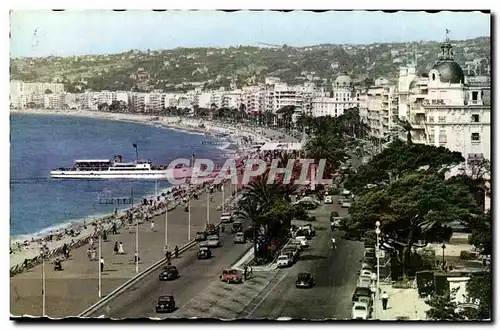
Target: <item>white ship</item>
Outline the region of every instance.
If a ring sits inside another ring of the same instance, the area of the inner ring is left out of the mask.
[[[71,179],[167,179],[167,166],[156,166],[152,165],[150,160],[138,160],[128,163],[122,162],[122,157],[118,155],[112,160],[101,160],[97,159],[79,160],[75,160],[75,165],[71,168],[61,168],[55,169],[50,172],[52,178]]]

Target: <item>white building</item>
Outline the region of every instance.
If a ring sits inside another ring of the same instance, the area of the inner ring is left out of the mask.
[[[336,117],[344,114],[345,110],[356,107],[359,107],[359,97],[360,99],[359,91],[355,90],[350,77],[344,72],[336,78],[332,85],[332,92],[328,93],[322,92],[314,93],[311,102],[311,115],[315,117],[326,116]]]

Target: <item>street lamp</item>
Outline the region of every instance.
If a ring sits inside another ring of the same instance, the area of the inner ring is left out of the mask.
[[[443,243],[441,247],[443,251],[442,258],[442,265],[444,271],[445,269],[445,253],[446,245]]]
[[[375,232],[376,234],[376,250],[377,268],[377,272],[376,293],[376,301],[375,305],[376,307],[375,312],[375,316],[378,317],[378,304],[380,300],[380,250],[379,252],[380,236],[381,231],[380,228],[380,223],[378,220],[375,224],[376,228]]]

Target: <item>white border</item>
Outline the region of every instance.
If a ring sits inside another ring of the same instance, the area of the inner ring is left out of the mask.
[[[3,38],[2,66],[1,67],[3,79],[2,84],[8,85],[9,47],[9,42],[8,38],[9,28],[8,9],[51,9],[55,8],[76,9],[120,9],[124,8],[131,9],[150,9],[154,8],[167,9],[185,9],[189,8],[206,9],[292,9],[296,8],[317,9],[329,9],[333,6],[337,9],[413,9],[417,6],[422,9],[490,9],[495,12],[500,2],[490,0],[477,2],[469,1],[447,1],[421,0],[417,2],[407,2],[399,0],[385,1],[357,1],[339,2],[311,0],[304,2],[257,0],[242,2],[223,0],[202,1],[186,0],[179,2],[152,1],[146,0],[125,2],[116,0],[100,1],[71,2],[59,0],[44,1],[26,0],[4,0],[0,5],[2,7],[1,34]],[[6,165],[0,168],[2,182],[0,186],[1,192],[1,201],[2,218],[0,224],[4,242],[8,241],[10,232],[8,223],[10,206],[9,197],[9,169]],[[0,147],[3,155],[9,155],[9,119],[8,86],[4,86],[1,90],[1,98],[3,107],[2,111]],[[1,283],[2,287],[0,290],[3,294],[2,307],[3,314],[1,318],[2,323],[8,320],[10,308],[9,297],[4,293],[9,292],[7,273],[9,261],[7,254],[7,246],[5,242],[3,250],[5,258],[1,258],[3,265],[1,274],[6,277]],[[294,326],[285,322],[278,325],[288,328]],[[214,329],[220,325],[208,325],[205,327]],[[104,328],[104,325],[92,325],[93,328]],[[496,36],[492,32],[494,46],[496,42]],[[13,323],[7,321],[9,328],[14,327]],[[169,324],[168,328],[176,328],[181,327]],[[495,202],[491,207],[496,207],[497,197],[495,193]],[[132,325],[121,324],[122,327],[132,327]],[[348,326],[335,324],[335,328]],[[265,327],[270,328],[276,325],[265,325]],[[498,63],[496,55],[493,64]],[[464,327],[472,329],[473,325],[469,325]],[[497,143],[494,143],[495,151],[497,151]],[[500,225],[496,224],[497,233]],[[496,87],[494,96],[498,95]],[[377,324],[369,324],[371,328]],[[420,328],[425,325],[416,325]],[[421,27],[425,29],[429,27]]]

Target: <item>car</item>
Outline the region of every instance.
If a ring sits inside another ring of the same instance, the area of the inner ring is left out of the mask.
[[[306,236],[296,236],[295,239],[296,241],[300,242],[300,244],[304,247],[308,247],[309,245],[307,241],[307,240]]]
[[[225,213],[222,213],[220,220],[221,223],[231,223],[233,220],[232,214],[228,212],[223,212]]]
[[[332,196],[327,195],[326,197],[325,195],[324,202],[326,204],[333,204],[333,200]]]
[[[159,275],[159,280],[163,281],[172,280],[173,280],[179,277],[180,276],[178,270],[175,266],[171,265],[167,265],[169,266],[164,266]]]
[[[363,276],[370,277],[370,279],[373,273],[371,270],[366,269],[362,269],[360,272],[360,276]]]
[[[242,243],[242,244],[246,243],[246,241],[245,234],[242,232],[237,232],[234,238],[234,243]]]
[[[243,230],[243,225],[241,221],[237,220],[235,220],[232,224],[231,232],[232,231],[234,233],[239,232]]]
[[[156,311],[156,313],[163,313],[168,312],[166,313],[173,312],[175,309],[175,301],[173,296],[171,295],[164,295],[159,297],[155,307]]]
[[[357,287],[364,288],[370,288],[371,282],[371,277],[367,276],[359,276],[358,280]]]
[[[295,234],[296,237],[300,236],[304,236],[306,239],[310,239],[312,237],[312,233],[310,229],[308,228],[299,228]]]
[[[196,241],[204,241],[206,240],[206,236],[205,232],[197,232],[195,238]]]
[[[357,287],[354,292],[352,297],[352,301],[354,302],[358,300],[358,298],[362,296],[367,297],[371,299],[372,295],[372,290],[371,292],[370,288],[361,287]]]
[[[369,317],[370,312],[367,304],[362,302],[355,302],[352,307],[352,319],[355,320],[367,320]]]
[[[291,254],[292,258],[292,261],[295,262],[298,258],[299,254],[299,250],[297,248],[289,246],[288,246],[284,248],[283,248],[281,252],[283,254]]]
[[[365,250],[364,254],[364,258],[371,258],[376,259],[376,256],[374,251],[367,251]]]
[[[373,265],[374,267],[377,263],[377,262],[376,258],[369,257],[365,257],[362,259],[362,263],[369,264]]]
[[[349,208],[351,207],[351,203],[349,202],[343,202],[341,205],[342,208]]]
[[[208,236],[212,235],[217,234],[217,230],[214,224],[205,224],[205,227],[204,231],[207,236]]]
[[[365,270],[367,270],[373,272],[375,267],[374,266],[373,264],[369,263],[362,263],[361,270],[361,272]]]
[[[209,235],[207,239],[207,246],[210,247],[220,247],[222,245],[220,240],[218,236],[219,235]]]
[[[359,296],[356,302],[359,302],[367,304],[369,313],[369,316],[371,316],[373,309],[373,299],[369,297],[361,296]]]
[[[210,248],[206,246],[202,246],[204,247],[200,247],[197,253],[197,258],[200,259],[207,259],[211,258],[212,254]]]
[[[243,283],[243,273],[241,270],[228,268],[223,270],[221,275],[220,276],[220,280],[227,283]]]
[[[288,267],[292,265],[292,259],[290,255],[288,254],[280,254],[277,260],[277,267],[280,268],[284,267]]]
[[[313,276],[309,273],[299,273],[296,282],[296,288],[311,288],[314,286],[315,282]]]
[[[204,241],[199,243],[199,248],[206,247],[208,247],[207,242],[208,241]]]
[[[287,247],[292,248],[294,248],[297,252],[299,255],[303,248],[303,247],[300,242],[296,241],[291,241],[287,246]]]
[[[312,225],[310,224],[306,224],[300,228],[302,229],[300,230],[304,230],[308,231],[310,236],[315,236],[315,234],[316,234],[314,229]]]

